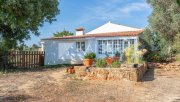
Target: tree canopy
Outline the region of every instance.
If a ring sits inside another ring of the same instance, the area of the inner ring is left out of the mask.
[[[52,23],[51,22],[55,20],[55,16],[59,13],[58,6],[59,0],[0,0],[0,34],[2,37],[5,44],[8,48],[12,48],[16,46],[19,43],[23,43],[24,40],[30,39],[31,34],[37,35],[38,36],[40,34],[38,30],[39,30],[39,27],[44,26],[42,25],[46,22]]]
[[[74,34],[66,30],[63,30],[65,31],[54,33],[53,35],[54,37],[58,37],[69,36],[74,35]]]
[[[172,57],[172,53],[173,54],[179,53],[177,52],[180,51],[180,7],[178,4],[179,0],[147,0],[147,1],[151,6],[153,11],[149,18],[149,25],[144,32],[143,42],[145,46],[146,49],[148,49],[149,53],[146,54],[146,58],[151,60],[152,58],[154,62],[155,61],[163,61],[167,60]]]
[[[180,31],[180,8],[176,1],[177,0],[148,0],[148,3],[152,6],[153,10],[151,16],[149,18],[150,27],[154,30],[153,31],[157,32],[163,35],[169,43],[173,43],[176,37],[176,35],[178,35]]]
[[[180,40],[180,7],[177,2],[176,0],[147,0],[147,2],[151,5],[153,9],[152,13],[149,18],[149,29],[153,32],[160,34],[160,35],[163,40],[164,37],[169,47],[168,46],[166,51],[170,52],[169,53],[173,51],[174,50],[176,50],[176,53],[179,49],[180,51],[180,44],[179,46]]]
[[[180,0],[177,0],[177,2],[180,6]]]

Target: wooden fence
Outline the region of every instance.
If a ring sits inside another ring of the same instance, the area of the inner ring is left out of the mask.
[[[26,68],[35,68],[41,66],[45,65],[44,64],[44,52],[42,51],[9,51],[7,52],[3,52],[3,54],[1,54],[1,58],[0,61],[1,65],[4,64],[9,66],[10,67]]]

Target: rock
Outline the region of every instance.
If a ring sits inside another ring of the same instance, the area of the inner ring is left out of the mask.
[[[76,79],[81,80],[83,78],[80,77],[76,77]]]
[[[87,76],[81,79],[83,80],[83,81],[91,79]]]
[[[88,74],[86,72],[82,72],[81,71],[80,76],[86,76]]]
[[[166,65],[166,63],[162,63],[162,65]]]
[[[97,77],[98,79],[107,80],[108,76],[107,78],[107,74],[97,74]]]

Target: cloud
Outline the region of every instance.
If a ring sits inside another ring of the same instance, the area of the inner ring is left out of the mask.
[[[78,25],[81,24],[88,22],[92,20],[114,20],[121,19],[132,16],[131,14],[134,12],[142,12],[150,9],[150,6],[145,2],[132,2],[128,3],[124,1],[120,0],[107,0],[102,3],[102,2],[98,5],[91,7],[86,7],[85,12],[87,13],[81,13],[81,17],[79,23],[78,21]]]
[[[130,4],[125,6],[121,8],[119,8],[119,11],[122,13],[128,14],[135,11],[142,11],[146,9],[149,9],[151,7],[146,3],[132,3]]]

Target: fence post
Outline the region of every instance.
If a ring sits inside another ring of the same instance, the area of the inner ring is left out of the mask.
[[[22,67],[25,68],[25,51],[22,51]]]

